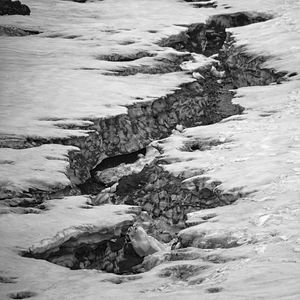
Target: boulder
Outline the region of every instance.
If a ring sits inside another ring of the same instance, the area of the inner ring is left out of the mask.
[[[31,12],[28,6],[23,4],[19,1],[4,0],[0,0],[0,15],[14,15],[18,14],[19,15],[30,15],[30,11]]]

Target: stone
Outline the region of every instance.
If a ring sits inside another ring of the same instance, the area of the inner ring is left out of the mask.
[[[143,205],[143,209],[147,211],[148,212],[152,212],[153,210],[153,204],[152,204],[149,202],[148,202]]]
[[[183,132],[184,128],[184,126],[179,124],[176,125],[176,130],[179,132]]]
[[[161,200],[159,204],[160,211],[161,209],[162,211],[166,209],[168,206],[168,202],[167,202],[163,200]]]
[[[109,193],[99,193],[92,201],[94,205],[101,205],[105,204],[110,203],[111,194]]]
[[[16,26],[0,26],[0,36],[26,36],[30,35],[39,34],[40,32],[32,30],[27,30],[15,27]]]
[[[161,212],[162,211],[158,208],[155,208],[153,212],[153,214],[155,217],[159,217],[159,216]]]
[[[0,15],[30,15],[30,11],[31,12],[28,6],[23,4],[19,1],[5,0],[0,0]]]

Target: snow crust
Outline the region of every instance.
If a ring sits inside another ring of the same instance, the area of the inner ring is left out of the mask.
[[[139,65],[155,64],[155,57],[142,58],[135,62],[112,62],[96,58],[115,53],[126,55],[144,51],[158,54],[161,59],[169,53],[155,44],[161,39],[180,32],[185,28],[173,24],[186,24],[205,21],[207,16],[196,11],[187,5],[175,2],[171,4],[163,1],[129,0],[125,2],[120,0],[115,1],[91,2],[85,4],[56,0],[47,1],[41,0],[29,0],[24,2],[32,9],[31,17],[13,16],[1,17],[0,24],[18,26],[22,28],[41,31],[41,34],[25,37],[1,37],[0,54],[0,85],[0,135],[15,134],[24,136],[65,137],[72,135],[85,134],[81,131],[66,130],[56,127],[52,120],[56,119],[76,122],[83,119],[91,119],[126,113],[125,106],[139,99],[151,100],[173,92],[180,84],[190,81],[191,77],[183,73],[159,75],[140,74],[127,77],[114,77],[102,75],[106,72],[134,64]]]
[[[300,185],[297,179],[300,160],[299,145],[300,138],[299,131],[299,85],[298,81],[292,81],[281,85],[262,87],[252,87],[240,89],[234,102],[239,103],[247,109],[244,115],[231,117],[213,125],[186,129],[183,134],[175,135],[166,140],[164,157],[172,163],[164,168],[177,174],[184,172],[194,176],[205,171],[205,176],[213,176],[213,179],[222,180],[224,189],[229,190],[238,187],[243,187],[247,192],[265,188],[285,176],[295,176],[295,188]],[[207,151],[201,151],[187,152],[182,150],[189,140],[203,141],[210,140],[217,140],[220,144]]]
[[[47,262],[42,260],[35,260],[19,256],[18,253],[22,250],[35,249],[36,251],[40,248],[45,251],[48,247],[52,247],[61,243],[71,238],[75,238],[83,232],[95,233],[116,228],[125,223],[130,224],[133,220],[134,207],[118,205],[119,206],[109,205],[87,209],[82,208],[89,199],[81,195],[57,200],[51,200],[47,204],[52,208],[42,214],[31,214],[23,215],[11,214],[1,215],[0,222],[0,234],[1,238],[0,259],[0,264],[1,276],[9,276],[13,275],[17,279],[17,283],[12,285],[9,284],[1,287],[1,299],[8,299],[7,294],[19,289],[43,289],[50,285],[55,285],[59,282],[64,282],[65,285],[71,279],[72,285],[80,278],[85,280],[87,273],[89,273],[88,277],[97,275],[95,271],[83,271],[75,272],[68,269]],[[45,299],[54,297],[61,293],[56,294],[59,289],[54,288],[48,295],[38,294],[37,299]],[[76,291],[73,295],[62,292],[61,299],[76,298]],[[98,273],[97,279],[103,279],[103,275]]]
[[[1,168],[0,177],[0,192],[4,194],[12,191],[17,194],[30,189],[44,190],[49,191],[62,189],[70,184],[70,180],[66,175],[69,164],[68,157],[69,151],[78,151],[78,148],[71,146],[66,146],[54,144],[46,144],[38,147],[23,149],[0,148],[0,164]]]
[[[245,107],[244,115],[231,117],[217,124],[187,129],[170,137],[163,143],[164,157],[172,163],[164,167],[175,174],[185,172],[191,176],[199,176],[204,171],[206,177],[221,181],[223,191],[239,188],[251,194],[230,206],[197,212],[189,216],[192,221],[202,223],[181,232],[192,237],[233,236],[241,243],[240,247],[228,249],[204,250],[203,255],[222,253],[237,259],[214,267],[210,264],[207,273],[203,272],[197,278],[205,277],[205,281],[195,285],[159,276],[159,272],[166,267],[165,263],[133,280],[129,280],[121,286],[110,281],[114,276],[92,270],[73,271],[43,261],[20,257],[17,252],[32,246],[43,246],[55,237],[65,237],[64,233],[86,226],[99,229],[133,219],[126,213],[128,207],[106,206],[84,209],[80,207],[88,200],[84,197],[72,197],[47,202],[51,209],[41,214],[18,215],[14,214],[0,215],[0,276],[17,277],[15,284],[1,284],[0,298],[8,299],[7,294],[14,291],[31,290],[38,293],[37,299],[123,299],[219,299],[299,299],[300,207],[299,107],[300,93],[299,74],[283,84],[239,89],[234,101]],[[24,37],[1,37],[0,52],[0,104],[1,134],[21,138],[25,136],[62,137],[87,134],[83,130],[71,131],[54,126],[61,122],[88,125],[93,118],[127,112],[123,105],[137,100],[133,97],[152,99],[173,91],[182,83],[192,79],[191,75],[183,73],[160,75],[137,75],[126,78],[104,76],[103,72],[117,67],[115,62],[96,61],[95,56],[115,52],[126,54],[142,50],[159,51],[154,42],[184,29],[173,24],[201,22],[210,14],[248,10],[254,10],[277,14],[277,19],[241,28],[230,29],[248,52],[269,57],[266,66],[291,73],[300,71],[299,32],[300,1],[286,0],[219,0],[217,9],[193,9],[191,3],[176,1],[141,0],[115,1],[92,2],[84,5],[67,1],[22,1],[32,9],[32,17],[14,16],[1,17],[0,23],[44,31],[41,35]],[[69,184],[65,174],[67,164],[66,157],[71,148],[57,145],[47,145],[39,147],[19,150],[1,149],[0,183],[18,189],[32,187],[41,188],[58,184]],[[184,152],[181,147],[190,140],[218,140],[219,144],[206,151]],[[212,294],[205,292],[210,287],[223,287],[222,294]],[[184,262],[192,265],[200,265],[204,262],[200,259]],[[167,263],[168,267],[178,265],[177,261]],[[155,58],[142,58],[151,64]],[[228,4],[231,8],[224,10],[222,4]],[[203,218],[207,215],[214,215],[211,219]]]

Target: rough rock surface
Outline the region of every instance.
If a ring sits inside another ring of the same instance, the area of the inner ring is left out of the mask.
[[[0,26],[0,36],[25,36],[29,35],[38,34],[40,33],[38,31],[30,30],[23,29],[12,26]]]
[[[28,6],[24,4],[23,5],[20,1],[4,0],[0,0],[0,15],[30,15],[30,10]]]

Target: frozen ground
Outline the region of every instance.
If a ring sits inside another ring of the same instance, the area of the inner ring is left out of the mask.
[[[200,249],[201,255],[222,255],[231,259],[219,265],[202,260],[175,261],[162,264],[149,272],[125,279],[123,284],[117,284],[116,275],[88,270],[73,271],[44,261],[19,257],[18,251],[64,235],[81,226],[89,226],[94,230],[132,220],[132,216],[125,213],[128,208],[104,206],[87,209],[81,208],[87,198],[76,197],[47,201],[50,210],[39,214],[11,214],[1,215],[0,277],[1,297],[8,300],[8,294],[23,291],[33,292],[37,299],[115,299],[121,296],[125,299],[200,299],[298,299],[300,292],[300,202],[299,112],[300,89],[299,76],[295,75],[287,82],[280,85],[239,89],[235,101],[245,107],[245,114],[226,119],[217,124],[187,129],[182,134],[175,134],[163,142],[164,156],[172,163],[166,167],[176,174],[186,171],[192,178],[205,170],[204,176],[220,180],[224,191],[239,188],[253,193],[230,206],[197,212],[190,216],[192,221],[200,224],[182,231],[181,235],[197,243],[212,237],[228,237],[238,241],[241,246],[227,249],[207,250]],[[154,75],[141,74],[125,77],[113,77],[105,75],[107,71],[133,64],[155,64],[155,56],[141,58],[136,61],[114,62],[96,59],[112,52],[127,55],[143,51],[160,55],[165,50],[155,44],[158,40],[185,29],[173,24],[187,24],[204,21],[211,14],[246,10],[275,13],[277,19],[232,30],[238,41],[252,54],[269,56],[267,66],[283,71],[300,73],[300,2],[295,0],[270,0],[264,1],[218,0],[218,8],[196,9],[189,3],[179,1],[133,0],[94,2],[84,4],[62,1],[29,1],[22,1],[32,9],[31,17],[15,16],[1,17],[0,24],[41,31],[39,35],[20,37],[1,37],[0,54],[0,128],[1,140],[21,140],[27,137],[67,137],[87,134],[84,130],[67,130],[54,125],[58,123],[86,125],[96,118],[127,112],[124,105],[137,101],[136,97],[148,100],[170,93],[182,83],[193,80],[190,75],[183,72]],[[51,188],[58,184],[67,185],[66,170],[69,147],[60,145],[45,145],[28,149],[1,149],[0,182],[18,191],[32,187]],[[220,144],[205,151],[183,152],[180,147],[189,140],[219,139]],[[195,271],[187,280],[163,276],[166,268],[184,264]],[[232,7],[225,10],[223,4]],[[215,216],[208,220],[207,215]]]

